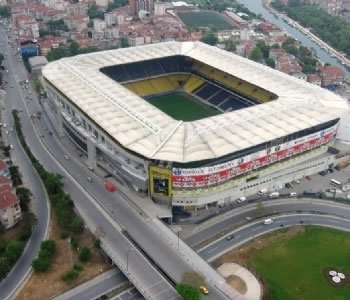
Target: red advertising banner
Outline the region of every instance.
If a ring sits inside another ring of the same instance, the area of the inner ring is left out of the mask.
[[[294,155],[314,148],[329,142],[335,135],[336,131],[334,131],[320,136],[322,137],[315,138],[287,149],[277,151],[274,153],[263,156],[250,161],[244,162],[244,159],[239,159],[243,162],[236,166],[208,174],[192,175],[182,175],[180,170],[179,173],[181,174],[175,175],[177,171],[173,171],[172,179],[173,187],[203,187],[220,183],[239,175],[243,174],[247,172],[283,159],[290,157]]]

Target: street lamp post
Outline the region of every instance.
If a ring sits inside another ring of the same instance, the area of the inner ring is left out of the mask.
[[[135,250],[133,248],[127,251],[127,261],[126,270],[128,274],[129,260],[129,253],[130,253]]]

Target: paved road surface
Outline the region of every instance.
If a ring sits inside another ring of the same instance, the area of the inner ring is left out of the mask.
[[[291,215],[284,215],[273,217],[274,223],[265,226],[262,221],[256,221],[229,233],[234,235],[234,238],[228,241],[224,237],[218,240],[198,252],[206,261],[211,261],[220,256],[224,253],[240,245],[253,238],[271,231],[281,229],[281,224],[284,227],[288,227],[300,224],[300,221],[303,221],[303,224],[311,224],[329,227],[338,228],[344,230],[350,231],[350,220],[346,219],[342,219],[334,216],[326,215],[298,214]]]
[[[38,222],[26,247],[22,255],[15,266],[5,279],[0,283],[1,299],[10,299],[18,286],[31,270],[31,263],[36,256],[40,247],[41,241],[46,237],[49,223],[50,207],[48,204],[48,198],[37,174],[34,170],[24,151],[21,147],[17,136],[15,132],[11,132],[5,137],[14,147],[11,156],[16,158],[14,163],[18,165],[23,176],[23,180],[30,189],[33,195],[32,203]],[[8,87],[5,99],[5,105],[6,109],[2,112],[3,117],[2,122],[7,124],[7,129],[13,127],[13,123],[11,111],[15,107],[14,100],[17,95],[15,89]],[[0,34],[0,42],[4,45],[0,47],[0,52],[5,53],[11,53],[7,45],[7,37],[5,32],[1,27]],[[3,80],[6,80],[10,83],[14,81],[13,73],[6,57],[4,64],[10,70]],[[5,135],[5,130],[2,131],[3,135]],[[11,54],[7,56],[11,58]]]
[[[91,184],[86,180],[87,168],[79,163],[77,159],[65,160],[66,151],[57,142],[54,136],[47,135],[47,130],[43,127],[51,125],[42,116],[41,120],[29,119],[28,115],[36,114],[42,109],[37,100],[22,101],[27,96],[35,96],[27,90],[19,87],[18,82],[27,78],[26,72],[21,64],[15,56],[13,63],[16,73],[17,87],[13,88],[14,97],[12,101],[15,106],[24,108],[21,117],[22,126],[27,141],[33,153],[48,170],[65,175],[65,190],[71,194],[80,213],[92,231],[98,231],[102,240],[113,252],[113,258],[119,262],[119,267],[130,275],[133,283],[139,283],[142,287],[138,286],[142,293],[151,294],[152,299],[169,299],[178,297],[174,290],[160,273],[156,271],[146,259],[136,250],[129,254],[130,260],[128,271],[126,271],[126,259],[130,250],[134,248],[130,242],[119,232],[120,228],[117,223],[112,220],[112,216],[107,214],[91,199],[92,195],[108,212],[114,212],[113,219],[118,221],[141,246],[147,253],[152,255],[170,277],[177,281],[181,279],[183,272],[194,269],[193,261],[179,255],[177,251],[150,226],[145,222],[144,218],[138,215],[126,202],[127,196],[116,193],[110,193],[103,187],[103,182],[97,179]],[[213,287],[216,282],[208,284],[213,293],[206,299],[226,299],[227,297]],[[38,139],[38,134],[50,149],[51,155],[48,155],[47,151]],[[33,131],[32,123],[38,123],[38,132]],[[203,260],[204,268],[208,267]],[[57,160],[64,168],[57,164]]]
[[[188,236],[183,240],[192,247],[207,239],[233,227],[238,227],[247,222],[247,218],[252,218],[253,220],[256,216],[256,204],[247,204],[235,209],[213,219],[209,225],[199,226]],[[300,211],[307,212],[316,212],[339,216],[350,219],[350,207],[347,205],[325,200],[311,199],[306,198],[304,199],[293,199],[290,198],[286,199],[271,200],[264,203],[264,205],[270,214],[279,213],[287,213]]]

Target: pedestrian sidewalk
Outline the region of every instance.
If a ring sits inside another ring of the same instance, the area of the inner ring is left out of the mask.
[[[244,295],[247,300],[260,300],[261,298],[262,292],[261,287],[258,280],[256,278],[250,271],[243,267],[235,263],[225,263],[218,268],[218,272],[225,278],[226,278],[232,275],[236,276],[243,280],[245,282],[247,289],[246,293]]]

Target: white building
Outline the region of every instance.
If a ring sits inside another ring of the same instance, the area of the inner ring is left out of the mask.
[[[94,25],[94,31],[99,32],[103,32],[107,27],[107,22],[103,20],[98,19],[94,19],[93,21]]]

